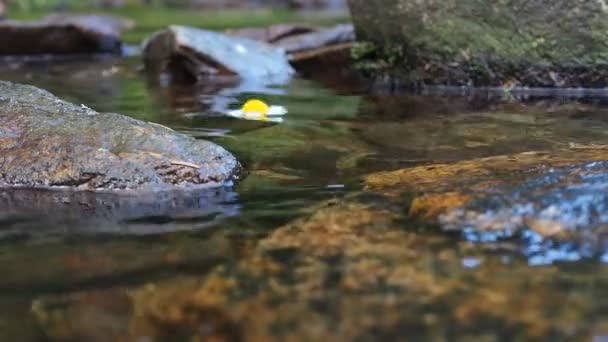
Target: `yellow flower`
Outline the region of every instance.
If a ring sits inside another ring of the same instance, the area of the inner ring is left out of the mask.
[[[250,99],[243,105],[241,109],[229,111],[227,114],[233,117],[251,120],[271,121],[276,122],[282,122],[282,118],[278,117],[287,114],[286,108],[279,106],[274,105],[270,106],[263,101],[256,99]]]

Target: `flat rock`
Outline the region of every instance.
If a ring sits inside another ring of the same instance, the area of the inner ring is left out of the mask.
[[[407,194],[412,200],[408,203],[410,215],[440,225],[443,230],[460,232],[468,241],[496,243],[520,240],[519,249],[534,263],[550,263],[558,261],[597,257],[608,258],[606,231],[608,220],[608,198],[605,190],[608,186],[608,148],[600,146],[574,146],[568,150],[553,152],[532,152],[484,158],[452,163],[426,165],[394,171],[375,173],[366,178],[367,189],[397,199]]]
[[[242,80],[267,84],[282,84],[289,80],[293,71],[283,50],[266,44],[245,38],[231,37],[221,33],[182,26],[171,26],[167,29],[154,33],[144,44],[144,56],[146,69],[152,74],[168,74],[176,81],[201,81],[205,79],[233,77],[237,76]]]
[[[318,30],[316,27],[305,24],[277,24],[266,27],[255,27],[236,29],[231,29],[224,32],[227,34],[233,36],[242,37],[250,39],[272,43],[291,36],[314,32]]]
[[[99,15],[51,15],[40,20],[34,21],[26,21],[10,20],[0,21],[0,55],[7,55],[67,54],[98,53],[120,53],[122,44],[120,36],[123,31],[133,27],[133,22],[109,16]]]
[[[290,54],[308,51],[333,45],[353,42],[355,39],[354,27],[350,24],[337,25],[337,26],[308,33],[288,36],[284,38],[276,40],[273,44],[282,48]]]
[[[309,75],[330,74],[335,75],[337,71],[341,71],[352,64],[351,51],[355,40],[354,27],[349,24],[343,24],[328,28],[320,28],[298,24],[280,24],[262,28],[250,28],[226,31],[229,34],[266,42],[283,49],[288,53],[289,62],[299,73]]]
[[[83,105],[79,106],[62,100],[43,90],[30,86],[0,82],[0,187],[52,188],[67,188],[76,190],[107,191],[115,190],[150,191],[220,186],[235,179],[241,166],[228,151],[213,143],[192,138],[156,124],[142,122],[122,115],[110,113],[99,113]]]
[[[576,1],[561,0],[551,2],[550,7],[546,1],[509,0],[497,2],[475,0],[453,1],[431,0],[348,0],[359,39],[374,44],[362,58],[368,71],[375,75],[388,73],[411,84],[440,84],[472,86],[510,86],[519,84],[538,87],[587,87],[602,88],[607,86],[605,55],[608,51],[608,38],[604,33],[608,28],[608,13],[605,2],[592,0]],[[555,26],[547,23],[560,23]]]

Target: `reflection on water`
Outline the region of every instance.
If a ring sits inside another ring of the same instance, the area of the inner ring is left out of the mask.
[[[185,193],[173,192],[166,192],[141,196],[124,196],[113,194],[96,194],[85,192],[30,190],[5,190],[0,192],[0,221],[3,227],[0,232],[0,239],[20,236],[29,238],[37,235],[114,233],[131,235],[154,234],[183,230],[197,230],[218,224],[225,218],[238,215],[240,209],[236,192],[227,188],[212,189]]]
[[[519,102],[509,98],[444,94],[408,95],[372,95],[354,90],[362,87],[333,80],[331,89],[314,81],[297,78],[281,87],[259,87],[254,84],[206,84],[199,87],[161,87],[147,81],[137,59],[96,58],[92,61],[40,62],[25,65],[10,64],[0,69],[0,78],[37,85],[75,103],[82,103],[98,111],[116,112],[165,125],[193,136],[216,141],[235,153],[251,173],[240,185],[187,195],[170,193],[145,198],[32,191],[4,191],[0,193],[0,307],[0,340],[94,340],[107,333],[138,339],[149,335],[160,340],[200,333],[200,322],[208,322],[206,333],[233,331],[224,338],[236,340],[244,336],[310,339],[331,337],[367,340],[410,335],[425,339],[499,337],[518,339],[582,338],[606,333],[605,266],[600,264],[605,246],[595,245],[590,253],[597,257],[581,261],[570,252],[585,253],[586,244],[564,245],[550,250],[558,256],[536,253],[545,240],[528,230],[522,241],[528,250],[482,248],[463,239],[414,226],[402,209],[381,196],[365,193],[361,188],[360,177],[374,171],[534,150],[555,150],[573,145],[608,145],[608,109],[585,100],[559,102],[539,98]],[[525,208],[549,215],[552,203],[571,204],[567,207],[554,207],[566,218],[590,220],[572,223],[575,230],[604,225],[604,195],[596,190],[605,182],[602,164],[581,186],[558,187],[549,172],[540,186],[555,189],[535,198],[535,189],[508,189],[491,202],[507,211],[503,216],[513,219]],[[233,119],[219,114],[252,96],[287,108],[289,113],[281,124]],[[579,260],[575,269],[560,265],[534,270],[529,265],[547,264],[549,260]],[[577,202],[563,202],[558,197],[567,194],[577,197]],[[488,202],[471,206],[482,216]]]

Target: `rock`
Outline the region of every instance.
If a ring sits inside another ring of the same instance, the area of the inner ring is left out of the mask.
[[[514,238],[520,241],[518,249],[534,263],[548,263],[607,255],[606,225],[608,221],[608,198],[604,189],[608,187],[608,148],[595,146],[583,147],[574,146],[568,150],[553,152],[533,152],[477,159],[449,164],[434,164],[372,174],[366,178],[367,189],[398,199],[409,193],[414,195],[409,204],[410,215],[438,224],[445,230],[459,232],[467,239],[475,242],[512,243]]]
[[[120,38],[121,32],[134,26],[132,22],[108,16],[94,15],[52,15],[37,21],[26,21],[8,20],[0,22],[0,54],[5,55],[65,54],[100,53],[120,53],[122,44]]]
[[[443,235],[414,233],[415,227],[402,227],[399,215],[371,205],[339,200],[317,208],[314,213],[274,230],[240,261],[227,263],[215,269],[205,277],[168,280],[139,288],[131,292],[136,315],[131,316],[129,340],[139,336],[149,336],[154,340],[163,340],[179,331],[187,340],[239,340],[242,335],[253,341],[351,341],[398,340],[405,335],[414,340],[495,340],[506,334],[520,340],[541,339],[558,336],[570,340],[592,335],[590,325],[573,323],[591,317],[602,323],[606,320],[592,304],[598,299],[586,289],[578,295],[572,295],[572,288],[564,289],[564,283],[574,286],[582,282],[575,271],[548,268],[532,268],[519,263],[504,264],[490,255],[481,256],[465,243],[456,243]],[[604,285],[603,273],[589,276]],[[76,300],[66,308],[83,305]],[[485,326],[489,316],[493,322]],[[207,329],[199,329],[203,323]]]
[[[347,4],[346,5],[346,0],[288,0],[289,6],[293,8],[304,9],[321,9],[336,10],[345,9]]]
[[[293,72],[283,51],[265,44],[248,39],[228,36],[220,33],[182,26],[172,26],[167,29],[154,33],[144,44],[144,56],[146,69],[153,75],[161,75],[167,72],[174,81],[200,81],[206,78],[218,79],[238,76],[241,80],[263,84],[282,84],[289,80]]]
[[[224,32],[227,34],[233,36],[248,38],[249,39],[272,43],[282,39],[296,35],[306,34],[307,33],[316,32],[319,28],[304,24],[277,24],[266,27],[256,27],[236,29],[231,29]]]
[[[602,88],[608,85],[605,56],[608,51],[608,37],[601,33],[608,30],[608,12],[603,1],[553,1],[549,7],[545,1],[506,0],[498,3],[478,0],[454,1],[428,0],[424,1],[412,0],[348,0],[360,41],[372,42],[372,46],[361,58],[369,72],[374,75],[390,74],[410,84],[431,84],[510,87],[516,85],[543,87],[595,87]],[[546,25],[558,21],[560,25]]]
[[[194,139],[161,126],[136,120],[122,115],[110,113],[99,113],[83,105],[79,106],[61,100],[46,91],[29,86],[0,82],[0,185],[4,187],[51,188],[67,188],[77,190],[104,191],[115,190],[151,191],[219,186],[236,178],[240,168],[239,163],[229,152],[213,143]]]
[[[289,55],[289,60],[291,64],[298,72],[307,76],[313,75],[317,78],[322,75],[329,73],[334,77],[352,65],[351,50],[355,38],[353,26],[349,24],[339,25],[331,28],[321,29],[304,25],[280,24],[264,28],[252,28],[228,31],[228,34],[246,37],[267,42],[284,49]]]
[[[309,51],[333,45],[353,42],[355,39],[354,29],[352,25],[348,24],[342,24],[334,27],[309,33],[289,36],[275,41],[274,45],[282,48],[290,54],[301,52]]]
[[[351,50],[354,44],[350,43],[343,43],[345,44],[330,45],[330,46],[313,49],[309,51],[303,51],[290,55],[290,62],[299,73],[306,74],[317,74],[343,72],[352,66]]]
[[[283,48],[289,53],[289,58],[290,62],[300,73],[309,74],[315,74],[329,73],[335,75],[349,69],[352,63],[351,51],[355,38],[353,25],[345,24],[309,33],[290,36],[277,40],[274,44]]]

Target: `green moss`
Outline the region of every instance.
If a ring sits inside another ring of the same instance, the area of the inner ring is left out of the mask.
[[[429,0],[423,3],[410,0],[364,1],[352,0],[351,6],[359,37],[375,43],[375,49],[362,45],[352,52],[357,58],[359,69],[378,74],[390,73],[408,81],[438,84],[467,85],[492,85],[497,86],[514,79],[531,86],[607,86],[598,80],[604,77],[608,59],[608,16],[597,2],[556,0],[550,7],[541,1],[507,0],[496,2],[478,0],[448,1]]]

